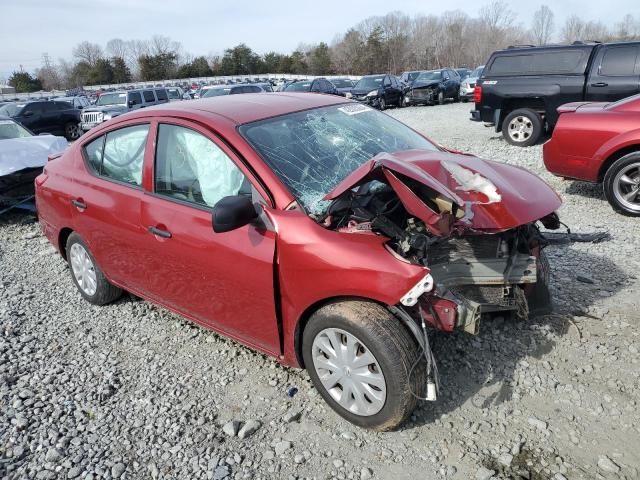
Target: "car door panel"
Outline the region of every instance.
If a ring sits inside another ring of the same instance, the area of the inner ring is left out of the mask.
[[[143,289],[145,295],[210,327],[243,340],[266,352],[276,354],[280,353],[280,345],[274,293],[275,232],[258,226],[249,225],[224,233],[213,233],[211,207],[180,198],[171,198],[159,191],[146,191],[141,206],[141,230],[147,233],[139,243],[139,258],[143,259],[148,273]],[[237,168],[238,160],[225,145],[200,127],[188,124],[172,124],[197,133],[214,143]],[[169,123],[161,123],[154,133],[159,152],[163,143],[160,127]],[[169,232],[170,237],[156,235],[149,227]],[[160,169],[154,168],[146,171],[160,175]],[[240,169],[242,175],[247,176],[247,171]],[[152,190],[158,190],[151,181]],[[175,157],[167,153],[167,158]]]
[[[586,99],[593,101],[615,101],[636,94],[640,92],[640,48],[636,45],[620,45],[618,46],[607,46],[598,53],[593,65],[591,73],[587,81],[586,91],[587,91]]]

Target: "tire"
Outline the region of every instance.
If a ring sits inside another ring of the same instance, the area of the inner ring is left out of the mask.
[[[502,132],[503,136],[508,143],[515,146],[527,147],[535,144],[539,139],[542,133],[542,119],[538,113],[529,109],[518,109],[509,113],[505,118],[502,125]]]
[[[603,186],[605,197],[615,211],[624,215],[636,217],[640,216],[640,152],[633,152],[622,157],[614,162],[608,169],[604,177]]]
[[[444,93],[443,91],[439,91],[438,93],[437,100],[438,105],[444,105],[445,101]]]
[[[469,99],[465,97],[461,97],[462,104],[463,103],[468,103],[469,101]]]
[[[73,123],[69,123],[65,125],[64,129],[65,137],[68,141],[72,141],[76,140],[82,135],[82,131],[78,125]]]
[[[383,96],[379,98],[379,109],[382,111],[386,109],[386,102]]]
[[[87,245],[77,233],[74,232],[69,235],[66,245],[66,255],[69,265],[72,279],[78,290],[84,299],[95,305],[103,305],[112,302],[121,297],[123,291],[119,288],[111,284],[105,277],[102,271],[97,264]]]
[[[404,106],[405,100],[405,96],[401,94],[399,97],[397,104],[397,108],[401,108]]]
[[[402,424],[415,408],[417,401],[412,392],[424,396],[426,380],[424,362],[420,361],[410,376],[411,368],[416,362],[420,353],[417,343],[405,327],[388,310],[377,304],[364,301],[345,301],[324,306],[312,315],[303,333],[302,352],[305,365],[315,387],[331,408],[348,421],[360,427],[381,431],[392,430]],[[336,340],[341,343],[341,339],[352,345],[357,346],[356,351],[362,354],[357,358],[362,358],[365,352],[371,354],[373,362],[356,367],[349,361],[341,363],[342,359],[335,355],[333,365],[327,362],[326,365],[344,367],[333,371],[316,366],[322,365],[325,357],[331,361],[329,354],[323,354],[318,345],[326,345],[333,346]],[[365,369],[366,380],[375,376],[381,388],[378,392],[368,383],[366,388],[355,372],[354,368]],[[341,405],[345,391],[350,385],[359,386],[345,400],[351,407]],[[341,376],[332,382],[335,387],[325,387],[323,380],[327,383],[336,371]],[[360,390],[360,404],[366,409],[361,409],[355,397]]]

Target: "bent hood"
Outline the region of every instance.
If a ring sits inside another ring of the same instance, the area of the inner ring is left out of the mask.
[[[372,180],[383,181],[391,186],[408,212],[423,221],[433,235],[447,235],[454,231],[474,230],[489,233],[495,233],[536,221],[554,212],[562,203],[557,193],[543,180],[525,169],[468,155],[420,150],[410,150],[393,154],[382,153],[366,162],[353,172],[324,197],[325,201],[336,199],[349,190]]]
[[[43,167],[47,162],[48,156],[54,154],[62,152],[68,147],[68,141],[62,137],[50,135],[39,135],[30,137],[2,140],[0,140],[0,176],[5,176],[24,169],[30,168]]]
[[[412,85],[410,86],[414,89],[429,88],[437,87],[442,82],[437,80],[436,81],[422,82],[418,81],[414,81]]]

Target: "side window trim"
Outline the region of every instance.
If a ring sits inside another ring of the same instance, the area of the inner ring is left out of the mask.
[[[149,147],[149,142],[153,125],[151,121],[144,121],[142,122],[134,123],[115,128],[103,133],[97,137],[93,137],[81,144],[81,154],[85,168],[90,175],[96,178],[113,183],[131,188],[135,190],[143,190],[144,182],[146,153]],[[147,136],[147,140],[144,147],[145,151],[143,158],[141,185],[136,185],[125,182],[106,176],[102,174],[102,166],[104,159],[104,150],[106,139],[108,134],[129,127],[139,126],[148,124],[149,128]],[[100,172],[96,173],[89,165],[89,164],[86,152],[86,147],[93,141],[102,136],[102,157],[100,165]]]
[[[174,201],[181,202],[177,199],[172,198],[155,193],[155,163],[159,129],[161,124],[172,125],[187,128],[201,134],[211,141],[227,155],[235,165],[249,181],[256,195],[269,207],[273,208],[275,204],[274,198],[267,186],[254,169],[233,146],[220,135],[211,129],[190,123],[181,123],[170,117],[155,118],[149,137],[153,139],[153,146],[150,150],[149,175],[150,181],[149,188],[145,189],[145,193],[170,201]],[[185,205],[195,206],[195,204],[185,201]],[[210,210],[210,208],[201,206],[201,209]]]

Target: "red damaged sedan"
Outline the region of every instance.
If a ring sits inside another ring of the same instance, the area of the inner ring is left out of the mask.
[[[551,173],[563,177],[591,182],[602,183],[605,196],[616,212],[631,216],[640,216],[640,94],[614,103],[579,102],[562,105],[558,110],[560,115],[552,137],[544,146],[544,164]]]
[[[381,430],[393,429],[409,415],[419,399],[435,400],[438,391],[437,370],[426,330],[478,332],[480,320],[498,311],[524,317],[533,309],[549,307],[543,239],[537,224],[556,229],[560,198],[546,183],[524,169],[447,151],[396,120],[369,107],[334,96],[283,93],[237,96],[161,105],[120,116],[87,133],[59,158],[52,158],[36,181],[37,208],[43,232],[69,263],[72,279],[85,300],[102,306],[127,291],[158,304],[292,366],[306,368],[316,388],[332,408],[355,425]]]

